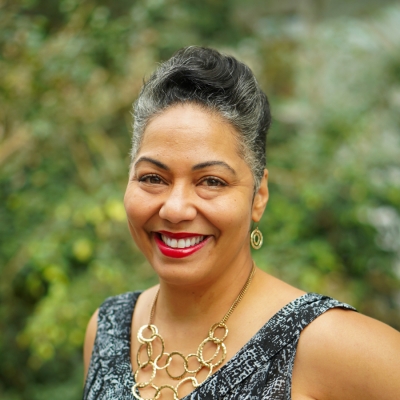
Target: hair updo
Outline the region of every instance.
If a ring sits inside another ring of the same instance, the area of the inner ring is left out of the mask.
[[[134,118],[131,156],[133,162],[140,147],[145,129],[150,120],[175,104],[195,104],[218,114],[236,129],[239,152],[251,170],[254,178],[255,190],[258,190],[266,163],[266,137],[271,121],[270,107],[266,96],[260,87],[249,67],[230,56],[223,55],[214,49],[192,46],[178,51],[168,60],[160,65],[157,69],[144,84],[137,100],[134,104],[133,111]]]

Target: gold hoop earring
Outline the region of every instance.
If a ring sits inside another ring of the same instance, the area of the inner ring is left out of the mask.
[[[259,230],[257,226],[251,233],[250,239],[251,243],[251,245],[255,250],[260,249],[263,243],[263,236],[260,230]]]

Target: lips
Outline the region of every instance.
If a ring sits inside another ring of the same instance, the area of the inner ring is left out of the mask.
[[[206,243],[211,236],[207,236],[190,233],[172,233],[164,231],[161,231],[154,234],[155,241],[162,254],[168,257],[177,258],[183,258],[189,256],[193,254],[202,248]]]

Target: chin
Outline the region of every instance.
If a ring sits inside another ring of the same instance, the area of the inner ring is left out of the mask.
[[[206,284],[211,280],[210,271],[204,268],[204,262],[188,262],[187,258],[183,259],[161,260],[149,260],[160,280],[161,281],[170,285],[175,285],[196,286]]]

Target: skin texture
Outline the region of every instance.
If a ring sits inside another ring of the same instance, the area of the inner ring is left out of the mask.
[[[136,333],[140,327],[148,323],[151,305],[158,289],[159,293],[154,321],[166,342],[166,352],[177,350],[185,354],[193,353],[206,335],[210,326],[221,319],[232,303],[246,281],[252,266],[249,237],[251,223],[260,221],[268,200],[267,170],[256,194],[251,171],[237,151],[236,133],[233,127],[215,114],[193,105],[176,105],[152,120],[146,129],[142,145],[133,164],[124,200],[131,235],[158,275],[160,284],[146,291],[139,297],[132,320],[131,357],[133,370],[137,368],[135,358],[138,347]],[[386,325],[351,311],[331,310],[317,319],[302,333],[295,361],[292,390],[292,400],[376,399],[391,400],[400,399],[400,334]],[[226,363],[282,306],[305,293],[257,269],[249,290],[228,321],[229,334],[225,342],[228,349]],[[161,252],[155,240],[160,231],[196,234],[206,237],[206,242],[202,248],[189,256],[181,258],[168,257]],[[84,353],[85,367],[87,372],[97,328],[96,312],[88,325]],[[160,373],[160,382],[176,384]],[[183,387],[182,395],[188,394],[193,388]],[[142,390],[142,396],[152,395]]]
[[[129,228],[136,243],[154,268],[161,280],[178,287],[180,282],[184,285],[207,286],[234,267],[239,272],[244,264],[251,264],[249,248],[247,240],[252,220],[260,220],[266,202],[257,193],[253,206],[249,208],[253,195],[253,180],[250,170],[238,154],[233,129],[230,125],[221,122],[219,117],[197,108],[187,107],[175,107],[156,118],[148,125],[142,145],[132,170],[125,197],[125,205],[128,217]],[[165,257],[159,252],[154,240],[154,233],[161,230],[173,232],[187,232],[208,236],[208,243],[195,256],[182,260],[178,260]],[[228,255],[221,261],[222,254]],[[159,166],[154,163],[162,163],[164,167]]]

